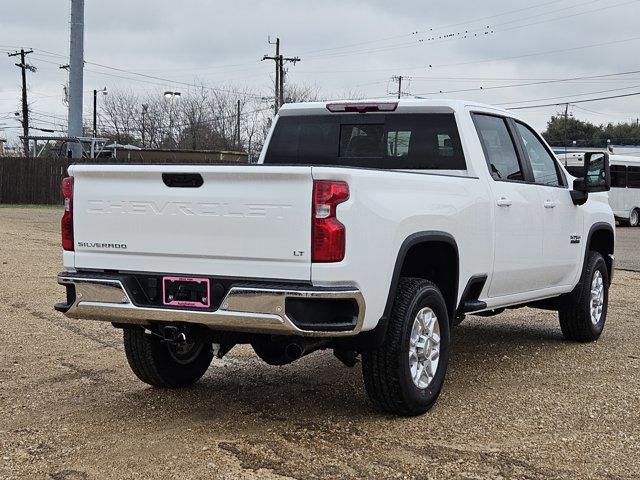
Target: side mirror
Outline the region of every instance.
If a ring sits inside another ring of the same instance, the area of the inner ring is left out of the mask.
[[[605,152],[589,152],[584,154],[584,163],[582,171],[582,176],[574,180],[573,188],[571,195],[575,205],[583,205],[587,200],[588,194],[594,192],[602,192],[610,190],[611,181],[609,159],[609,154]]]

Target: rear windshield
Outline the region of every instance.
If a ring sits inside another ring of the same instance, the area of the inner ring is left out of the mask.
[[[280,117],[276,125],[265,156],[264,164],[346,166],[391,169],[413,169],[466,170],[466,165],[455,120],[454,114],[369,114],[301,116]]]

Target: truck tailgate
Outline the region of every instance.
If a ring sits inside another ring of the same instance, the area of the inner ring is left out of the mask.
[[[73,165],[69,171],[74,177],[74,207],[75,269],[100,269],[273,279],[310,280],[311,205],[313,184],[310,167],[217,166],[210,165]],[[200,187],[168,186],[164,182],[181,181],[197,178],[198,173],[203,180]]]

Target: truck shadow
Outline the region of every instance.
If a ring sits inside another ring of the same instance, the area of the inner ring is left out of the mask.
[[[216,360],[202,380],[192,387],[184,390],[159,390],[147,388],[126,394],[123,400],[135,404],[153,405],[163,411],[184,411],[186,416],[212,422],[218,418],[241,418],[249,416],[255,419],[290,421],[291,417],[306,418],[320,416],[359,418],[381,416],[373,410],[366,397],[362,383],[360,364],[351,369],[344,366],[328,351],[314,353],[292,364],[280,367],[266,365],[254,355],[247,355],[248,350],[242,350],[240,355],[232,351],[224,360]],[[563,342],[558,324],[550,321],[539,321],[536,315],[536,324],[528,323],[502,322],[500,318],[473,318],[453,330],[453,346],[446,387],[447,391],[455,390],[455,394],[472,397],[475,389],[465,390],[467,385],[480,377],[485,382],[499,383],[505,371],[517,374],[536,361],[554,362],[568,349],[576,349],[576,344]]]

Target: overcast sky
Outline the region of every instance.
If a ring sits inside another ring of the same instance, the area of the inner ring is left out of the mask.
[[[289,68],[288,81],[315,85],[326,99],[356,94],[379,97],[398,87],[390,80],[393,75],[407,76],[405,92],[430,97],[464,98],[507,106],[540,104],[640,92],[640,73],[525,86],[520,84],[640,70],[640,0],[488,0],[386,1],[326,0],[313,2],[288,0],[213,2],[189,0],[119,0],[85,1],[85,60],[179,82],[252,88],[267,96],[271,90],[273,62],[261,62],[262,55],[274,53],[266,38],[280,36],[284,55],[301,57],[301,62]],[[28,74],[30,99],[34,112],[32,125],[50,127],[56,115],[66,124],[66,108],[62,102],[62,85],[67,82],[66,73],[57,66],[68,62],[69,0],[28,0],[5,3],[0,23],[0,136],[15,138],[17,131],[18,122],[12,116],[19,108],[20,72],[5,52],[24,46],[36,50],[28,59],[39,71]],[[141,77],[86,64],[84,88],[87,93],[95,88],[127,88],[160,96],[167,89],[186,91],[185,85]],[[575,117],[599,123],[634,120],[640,115],[640,96],[577,104],[569,109]],[[550,115],[564,108],[553,106],[519,111],[541,131]],[[90,116],[92,96],[85,92],[85,112]]]

